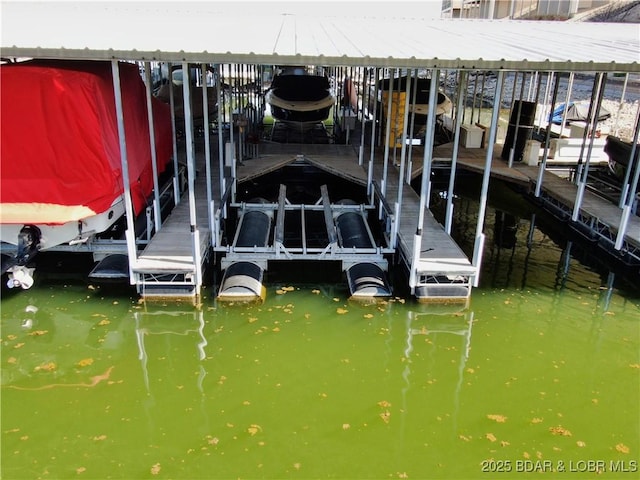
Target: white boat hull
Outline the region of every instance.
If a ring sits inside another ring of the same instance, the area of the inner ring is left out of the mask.
[[[120,196],[114,201],[109,209],[102,213],[81,219],[77,221],[71,221],[60,225],[34,224],[41,231],[40,251],[44,251],[62,245],[85,243],[95,235],[106,231],[114,225],[125,213],[125,209],[123,196]],[[0,224],[0,240],[5,243],[12,245],[17,245],[20,231],[25,225],[20,223],[13,223],[11,224]]]

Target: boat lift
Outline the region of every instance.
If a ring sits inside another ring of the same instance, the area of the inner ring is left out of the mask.
[[[320,196],[315,204],[293,204],[287,200],[286,186],[281,184],[277,203],[270,203],[265,201],[230,203],[229,207],[238,209],[240,217],[233,243],[228,246],[219,246],[215,250],[225,255],[221,260],[221,267],[225,272],[217,299],[225,301],[264,299],[263,277],[270,261],[291,260],[318,261],[339,261],[348,278],[352,296],[356,298],[391,296],[391,291],[385,275],[389,265],[385,256],[395,253],[393,248],[377,246],[366,220],[367,211],[375,207],[344,201],[331,203],[326,185],[320,186]],[[312,212],[322,212],[325,224],[327,243],[323,246],[312,246],[308,236],[306,216]],[[285,212],[298,211],[301,219],[299,226],[300,246],[288,245],[285,239]]]

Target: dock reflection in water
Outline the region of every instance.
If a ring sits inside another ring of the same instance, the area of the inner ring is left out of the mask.
[[[640,453],[640,396],[637,353],[640,347],[640,294],[612,272],[577,259],[578,243],[554,241],[540,218],[508,210],[517,221],[490,210],[487,218],[506,220],[511,238],[505,243],[488,239],[482,278],[466,310],[437,309],[399,296],[372,304],[350,302],[346,283],[299,284],[270,282],[264,304],[218,305],[214,287],[208,289],[201,310],[172,305],[140,305],[131,296],[88,289],[80,284],[38,284],[25,295],[3,294],[1,316],[1,430],[2,478],[88,478],[486,478],[487,460],[511,462],[513,479],[517,460],[578,462],[590,460],[615,461],[631,470]],[[460,203],[458,226],[474,214],[472,207]],[[619,478],[620,474],[606,469],[599,478]],[[457,232],[464,249],[464,231]]]

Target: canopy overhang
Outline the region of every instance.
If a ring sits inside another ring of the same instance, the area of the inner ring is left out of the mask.
[[[186,2],[2,2],[1,56],[40,58],[224,63],[339,66],[343,65],[379,67],[504,70],[640,72],[640,25],[634,24],[533,21],[436,19],[411,17],[415,12],[397,7],[390,1],[385,16],[368,16],[364,9],[357,15],[343,13],[338,3],[325,2],[326,10],[318,16],[317,8],[311,13],[287,14],[274,7],[269,10],[251,8],[252,3]]]

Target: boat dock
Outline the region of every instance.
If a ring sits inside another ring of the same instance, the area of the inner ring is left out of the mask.
[[[195,155],[197,174],[194,179],[192,191],[192,206],[188,193],[184,194],[157,232],[151,238],[132,264],[131,268],[139,294],[146,300],[163,300],[169,298],[196,298],[200,293],[200,288],[203,282],[203,270],[209,260],[213,233],[209,224],[209,206],[207,200],[207,181],[205,173],[203,142],[197,142],[198,150]],[[213,170],[211,180],[213,198],[220,198],[217,170]],[[183,152],[179,162],[183,164],[188,161]],[[196,228],[192,228],[192,214],[195,214]]]
[[[579,185],[546,169],[540,177],[540,167],[531,166],[521,162],[516,162],[510,167],[500,154],[501,148],[496,148],[491,163],[491,177],[525,188],[535,201],[562,221],[568,221],[571,227],[587,239],[598,243],[611,252],[618,250],[617,256],[627,263],[640,264],[640,217],[632,215],[628,218],[624,235],[618,236],[623,219],[623,210],[608,200],[589,190],[584,190],[579,209],[575,209],[579,196]],[[467,148],[459,147],[457,163],[460,168],[479,174],[483,174],[486,152],[486,148]],[[451,163],[452,153],[452,143],[434,147],[433,162],[446,165]],[[422,148],[418,148],[411,178],[417,178],[422,172]]]
[[[568,222],[571,227],[587,239],[600,245],[626,263],[633,265],[640,265],[640,217],[631,214],[626,221],[626,228],[622,236],[620,226],[624,221],[624,210],[607,200],[588,190],[584,191],[579,210],[575,208],[579,194],[579,185],[562,178],[549,171],[545,171],[543,180],[539,183],[540,187],[539,196],[535,198],[547,210],[563,221]],[[534,195],[539,179],[539,168],[523,165],[513,167],[529,179],[531,187],[531,194]]]

